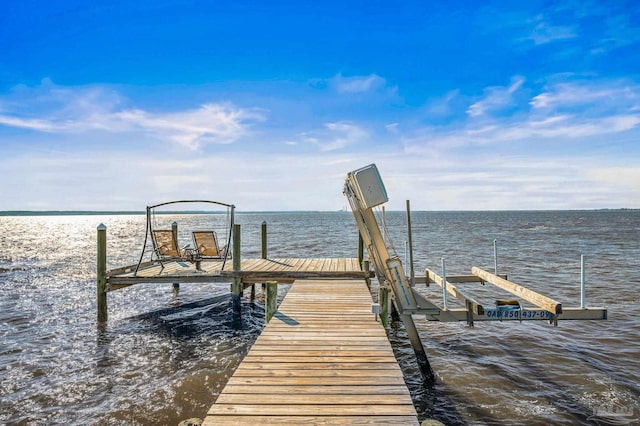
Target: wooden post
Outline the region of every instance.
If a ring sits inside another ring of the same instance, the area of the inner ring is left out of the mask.
[[[380,305],[380,314],[379,314],[381,321],[382,325],[386,328],[389,324],[389,291],[388,287],[383,284],[381,284],[378,290],[378,302]]]
[[[174,221],[171,226],[173,237],[176,247],[179,247],[178,240],[178,225],[176,221]]]
[[[241,235],[240,224],[234,224],[233,231],[233,269],[234,273],[239,273],[241,270]],[[232,290],[232,301],[233,313],[240,314],[241,310],[242,280],[240,276],[233,277]]]
[[[361,266],[363,271],[368,273],[370,270],[370,261],[368,260],[363,260],[361,264]],[[370,291],[371,287],[371,279],[367,276],[365,279],[366,284]]]
[[[261,258],[263,259],[267,259],[267,222],[263,220],[261,227]]]
[[[364,241],[362,236],[360,232],[358,234],[358,253],[357,251],[358,259],[358,264],[362,266],[362,264],[364,257]]]
[[[100,224],[97,228],[97,277],[96,281],[97,285],[97,321],[100,323],[106,322],[108,318],[108,311],[106,289],[106,266],[107,262],[106,257],[106,227],[104,224]]]
[[[272,317],[273,317],[277,310],[278,283],[277,281],[270,281],[266,283],[266,293],[265,310],[266,322],[268,323]]]

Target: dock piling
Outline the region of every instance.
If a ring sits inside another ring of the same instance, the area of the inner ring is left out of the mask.
[[[278,283],[277,281],[276,281],[268,281],[266,284],[266,292],[265,311],[265,315],[266,323],[268,323],[275,314],[277,310]]]
[[[261,225],[261,258],[263,259],[267,259],[267,222],[263,221]]]
[[[100,224],[97,228],[97,277],[96,281],[97,285],[97,321],[100,323],[106,322],[108,318],[108,311],[106,289],[106,265],[106,227],[104,224]]]
[[[381,320],[383,327],[387,328],[389,325],[389,289],[386,285],[381,283],[378,292],[378,301],[380,305],[380,311],[379,316]]]
[[[370,261],[368,260],[364,260],[360,263],[362,271],[369,273],[370,269]],[[367,276],[365,279],[366,284],[370,291],[371,287],[371,279]]]

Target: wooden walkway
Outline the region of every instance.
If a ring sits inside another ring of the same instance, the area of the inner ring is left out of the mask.
[[[128,285],[141,283],[206,282],[227,282],[236,274],[241,277],[244,283],[252,283],[276,280],[282,283],[290,283],[298,279],[321,278],[342,279],[349,278],[364,278],[369,276],[369,271],[362,271],[357,258],[279,258],[275,259],[241,259],[241,271],[233,272],[232,260],[228,260],[223,269],[223,262],[219,260],[202,260],[200,264],[200,270],[197,271],[195,262],[183,261],[163,261],[163,268],[158,261],[144,263],[135,275],[135,265],[107,271],[106,276],[108,285]]]
[[[418,425],[417,415],[385,331],[371,313],[371,297],[364,280],[311,280],[294,282],[275,316],[265,328],[208,413],[203,425],[276,424],[366,425],[375,424]]]

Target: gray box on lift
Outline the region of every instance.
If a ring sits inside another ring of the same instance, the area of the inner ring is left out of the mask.
[[[358,197],[362,202],[365,208],[372,208],[388,201],[387,193],[377,168],[375,164],[371,164],[352,172],[357,187]]]

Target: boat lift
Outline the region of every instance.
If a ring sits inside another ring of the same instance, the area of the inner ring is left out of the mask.
[[[410,277],[407,277],[401,261],[385,240],[373,209],[387,202],[389,198],[375,163],[367,166],[348,173],[344,188],[344,193],[349,202],[358,226],[360,234],[378,278],[382,296],[387,291],[391,292],[392,302],[405,327],[414,350],[423,376],[427,380],[433,380],[433,375],[413,319],[412,315],[424,315],[428,321],[450,322],[455,321],[466,321],[469,326],[473,326],[475,321],[536,320],[547,320],[556,326],[558,320],[607,320],[607,310],[603,308],[586,307],[584,293],[584,256],[582,260],[581,300],[579,307],[564,307],[560,302],[508,280],[505,275],[499,275],[497,269],[497,249],[494,240],[495,274],[473,266],[470,275],[447,276],[445,260],[442,260],[442,276],[426,268],[424,280],[427,285],[432,282],[440,286],[443,290],[442,306],[437,305],[417,292],[414,287],[415,279],[412,264]],[[459,289],[456,285],[470,282],[487,283],[513,294],[517,299],[496,300],[495,305],[491,307],[484,306],[471,295]],[[465,308],[449,308],[448,296],[453,296],[464,304]],[[521,304],[520,299],[536,306],[524,308]]]

